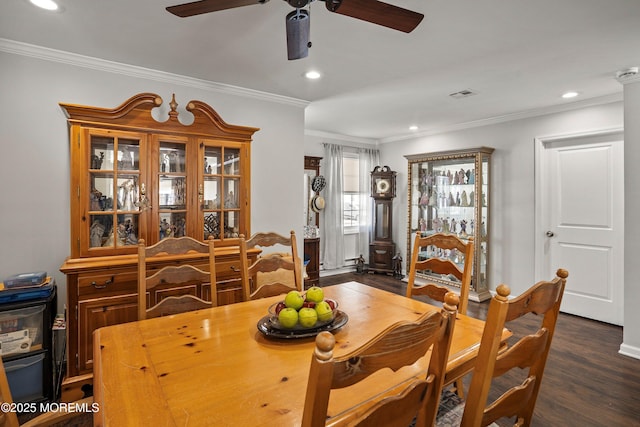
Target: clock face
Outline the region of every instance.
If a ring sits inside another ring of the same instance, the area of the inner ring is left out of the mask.
[[[376,192],[380,194],[384,194],[388,193],[391,189],[391,187],[390,180],[385,178],[380,178],[376,179]]]

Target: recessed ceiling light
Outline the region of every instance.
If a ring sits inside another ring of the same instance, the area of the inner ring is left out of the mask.
[[[58,4],[52,0],[29,0],[32,4],[36,6],[47,10],[54,11],[58,10],[59,8]]]
[[[321,74],[317,71],[313,70],[305,73],[305,77],[308,79],[317,79],[321,77]]]
[[[414,131],[418,130],[418,126],[416,125],[411,125],[409,128],[409,130]]]
[[[562,93],[562,98],[566,99],[573,98],[577,96],[578,96],[578,92],[572,91],[570,91],[563,94]]]

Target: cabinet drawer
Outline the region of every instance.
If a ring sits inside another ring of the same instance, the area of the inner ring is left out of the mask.
[[[216,279],[218,282],[234,278],[240,277],[240,259],[234,260],[226,260],[220,262],[216,261]]]
[[[136,270],[128,272],[114,272],[92,275],[80,275],[78,279],[78,296],[80,297],[89,295],[93,296],[97,294],[103,294],[128,292],[137,292],[137,273]]]

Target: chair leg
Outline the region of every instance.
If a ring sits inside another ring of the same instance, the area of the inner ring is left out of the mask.
[[[464,388],[462,378],[458,379],[453,383],[454,385],[454,389],[457,395],[462,399],[464,399]]]

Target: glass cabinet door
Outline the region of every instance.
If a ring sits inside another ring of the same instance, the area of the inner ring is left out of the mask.
[[[188,195],[190,191],[188,177],[193,172],[188,170],[188,149],[187,140],[158,138],[158,146],[157,169],[155,169],[157,177],[157,215],[152,218],[152,229],[157,231],[157,242],[167,237],[181,237],[187,235],[189,211]]]
[[[406,156],[409,161],[409,223],[407,241],[408,250],[407,259],[411,259],[415,234],[418,230],[423,235],[438,233],[454,234],[463,239],[474,239],[474,262],[471,289],[471,297],[477,300],[489,299],[487,271],[488,246],[489,194],[489,176],[491,148],[483,147],[478,149]],[[420,256],[425,257],[444,256],[460,263],[464,262],[460,254],[455,253],[437,254],[431,253],[429,248],[421,248]],[[446,278],[435,278],[427,272],[421,272],[419,276],[447,284],[456,285]]]
[[[116,134],[89,131],[88,166],[88,180],[87,195],[89,218],[86,231],[80,234],[88,237],[88,248],[90,252],[103,251],[137,245],[139,235],[141,175],[140,171],[143,137],[139,135]]]
[[[241,146],[227,142],[218,144],[214,141],[206,141],[203,145],[203,159],[201,166],[203,173],[203,177],[199,190],[199,201],[203,215],[203,221],[202,238],[206,240],[211,236],[220,240],[235,238],[248,232],[243,224],[244,219],[242,207],[246,196],[242,190],[243,180],[246,179],[243,173],[247,161],[242,155]]]

